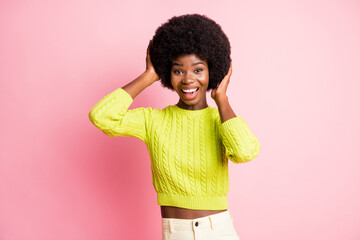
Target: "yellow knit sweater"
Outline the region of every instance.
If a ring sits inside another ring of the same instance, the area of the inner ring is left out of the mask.
[[[229,188],[228,165],[228,159],[236,163],[240,163],[250,161],[258,155],[260,148],[258,140],[251,132],[243,118],[237,116],[222,123],[217,108],[208,107],[200,110],[184,110],[175,105],[169,106],[161,110],[153,108],[139,108],[128,110],[133,100],[131,96],[121,88],[119,88],[107,95],[93,107],[89,114],[89,118],[93,124],[107,135],[112,137],[119,136],[127,136],[139,138],[146,143],[151,160],[152,182],[157,194],[158,205],[173,206],[191,209],[214,210],[228,209],[227,196]]]

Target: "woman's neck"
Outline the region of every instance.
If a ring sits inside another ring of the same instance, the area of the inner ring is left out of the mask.
[[[206,101],[206,98],[204,102],[195,104],[193,105],[189,105],[185,103],[180,99],[178,103],[176,105],[180,108],[188,110],[200,110],[208,107],[208,105]]]

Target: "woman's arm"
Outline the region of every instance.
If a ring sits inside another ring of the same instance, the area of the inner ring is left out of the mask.
[[[150,41],[148,48],[146,60],[146,68],[145,72],[122,88],[119,88],[107,95],[94,106],[89,113],[90,121],[107,135],[112,137],[121,136],[125,136],[136,137],[146,142],[146,134],[147,130],[146,123],[152,111],[152,108],[138,108],[131,110],[127,110],[135,97],[148,86],[159,79],[150,60],[149,51]]]
[[[215,101],[218,107],[219,114],[221,119],[221,135],[223,144],[225,148],[226,155],[229,159],[235,163],[240,163],[249,161],[255,158],[259,153],[260,149],[260,145],[258,140],[252,133],[244,119],[236,115],[232,109],[228,100],[226,93],[227,87],[229,83],[232,70],[232,63],[227,74],[217,88],[212,91],[211,96]]]

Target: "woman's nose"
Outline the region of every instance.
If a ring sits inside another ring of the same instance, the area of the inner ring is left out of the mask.
[[[185,74],[184,75],[184,76],[182,80],[183,83],[185,84],[189,84],[193,82],[194,82],[194,78],[193,78],[192,74],[187,73]]]

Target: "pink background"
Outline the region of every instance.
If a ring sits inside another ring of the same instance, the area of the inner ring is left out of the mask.
[[[241,240],[298,240],[302,239],[333,240],[360,240],[360,145],[360,2],[355,0],[257,1],[223,1],[213,4],[206,0],[160,1],[53,1],[37,0],[33,1],[0,1],[0,105],[1,109],[0,174],[0,240],[64,240],[161,239],[161,216],[151,181],[150,162],[145,144],[134,138],[110,138],[94,127],[88,119],[88,112],[102,97],[132,80],[144,71],[146,47],[156,28],[172,16],[187,13],[199,13],[208,15],[222,25],[232,44],[233,72],[228,92],[230,101],[236,113],[244,118],[261,143],[261,152],[255,160],[241,165],[230,164],[230,180],[229,205]],[[132,107],[149,106],[162,108],[177,101],[177,95],[155,83],[137,97]],[[216,105],[209,99],[211,106]]]

